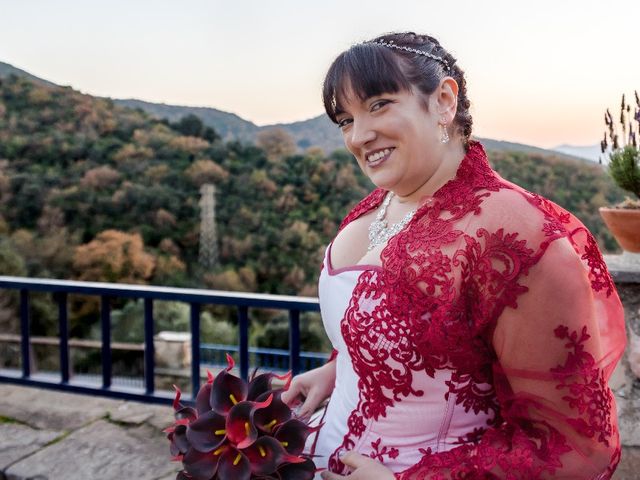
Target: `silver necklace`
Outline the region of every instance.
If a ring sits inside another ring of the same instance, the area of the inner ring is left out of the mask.
[[[417,208],[409,212],[398,222],[389,227],[386,219],[385,218],[386,212],[394,193],[389,190],[377,214],[375,219],[370,225],[368,231],[369,242],[368,251],[370,251],[380,244],[385,243],[392,237],[401,231],[412,218],[416,212]]]

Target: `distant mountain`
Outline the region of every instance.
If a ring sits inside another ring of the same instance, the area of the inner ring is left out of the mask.
[[[569,153],[565,153],[524,144],[516,143],[512,142],[495,140],[486,138],[474,137],[484,145],[486,150],[505,152],[521,152],[531,154],[539,154],[549,156],[549,155],[564,159],[567,159],[584,161],[585,159]]]
[[[49,86],[56,86],[56,84],[35,76],[25,71],[6,63],[0,62],[0,78],[8,77],[11,75],[15,75],[23,78],[27,78],[37,83],[42,84]]]
[[[564,144],[553,148],[554,151],[560,152],[565,154],[572,155],[577,157],[586,159],[594,162],[598,162],[602,154],[601,153],[600,145],[596,144],[595,145],[581,146],[577,146]]]
[[[208,107],[197,107],[170,105],[159,103],[155,103],[134,99],[113,99],[114,103],[128,107],[142,110],[157,118],[165,118],[174,122],[187,115],[193,114],[201,118],[204,124],[213,128],[225,141],[236,140],[253,143],[256,139],[257,134],[262,131],[274,128],[282,128],[291,134],[300,149],[304,150],[311,146],[318,146],[328,153],[345,147],[339,130],[324,114],[306,120],[289,123],[282,123],[263,126],[257,126],[253,122],[246,120],[235,114]],[[580,159],[594,159],[581,149],[588,149],[592,147],[574,147],[563,145],[553,150],[544,149],[528,145],[511,142],[482,138],[476,138],[484,144],[487,150],[500,151],[508,151],[554,155],[561,158]],[[0,62],[0,78],[13,74],[33,80],[50,86],[54,84],[8,64]]]
[[[253,141],[260,128],[251,122],[243,119],[235,114],[222,111],[214,108],[204,107],[197,107],[170,105],[159,103],[153,103],[135,99],[114,99],[114,103],[131,108],[139,109],[157,118],[165,118],[174,122],[190,114],[196,115],[202,120],[204,124],[211,127],[226,141],[234,140],[249,141]]]

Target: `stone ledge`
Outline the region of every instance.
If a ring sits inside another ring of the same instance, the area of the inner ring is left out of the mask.
[[[618,413],[620,436],[622,445],[629,447],[636,447],[640,450],[640,399],[634,388],[628,397],[624,397],[616,396],[616,401]]]
[[[640,469],[640,448],[636,447],[623,447],[621,460],[616,471],[611,480],[638,480]]]
[[[624,254],[616,255],[609,254],[603,256],[608,269],[615,283],[640,283],[640,254],[634,254],[627,252],[622,253]]]
[[[0,480],[105,480],[129,478],[156,480],[173,480],[181,465],[170,462],[168,442],[162,431],[174,421],[171,407],[154,405],[13,385],[1,384],[0,389],[0,416],[15,419],[17,423],[0,423]]]
[[[123,402],[104,398],[84,396],[68,393],[50,391],[4,384],[0,386],[0,415],[11,418],[37,429],[48,429],[60,431],[71,431],[98,419],[106,416],[111,409],[115,409]]]
[[[0,425],[0,458],[0,472],[4,471],[13,464],[21,460],[26,458],[48,444],[64,436],[64,432],[48,430],[37,430],[25,425],[14,423],[4,423]],[[0,478],[3,478],[1,472]]]
[[[103,420],[99,420],[76,431],[59,441],[12,465],[4,472],[7,480],[26,480],[36,478],[44,480],[70,480],[134,478],[138,480],[154,480],[172,475],[175,466],[169,462],[167,443],[162,433],[148,425],[129,428],[123,428]]]

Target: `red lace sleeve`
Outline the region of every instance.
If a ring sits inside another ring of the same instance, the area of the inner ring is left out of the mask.
[[[495,425],[483,432],[476,440],[448,451],[422,456],[422,462],[395,476],[403,480],[450,479],[530,479],[549,478],[610,479],[621,456],[614,399],[607,382],[624,349],[625,337],[621,305],[592,236],[580,225],[573,232],[543,244],[543,253],[528,266],[520,266],[520,278],[501,278],[500,282],[509,286],[500,290],[500,301],[496,300],[493,277],[482,290],[486,295],[475,303],[477,310],[487,314],[485,302],[498,307],[496,321],[487,334],[487,341],[492,343],[496,358],[493,364],[493,382],[499,407]],[[486,271],[500,272],[495,262],[505,260],[496,254]]]

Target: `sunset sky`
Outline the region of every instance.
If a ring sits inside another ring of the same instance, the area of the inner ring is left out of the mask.
[[[640,1],[540,0],[533,2],[499,0],[471,1],[392,0],[343,1],[267,0],[184,0],[180,1],[120,0],[0,0],[0,60],[62,85],[68,85],[88,94],[196,106],[208,106],[235,113],[259,125],[308,119],[321,113],[320,90],[324,73],[334,57],[350,45],[387,31],[411,30],[436,36],[467,72],[475,135],[548,147],[564,143],[586,145],[598,143],[603,131],[602,115],[606,107],[618,108],[621,94],[640,89],[640,48],[638,40]]]

